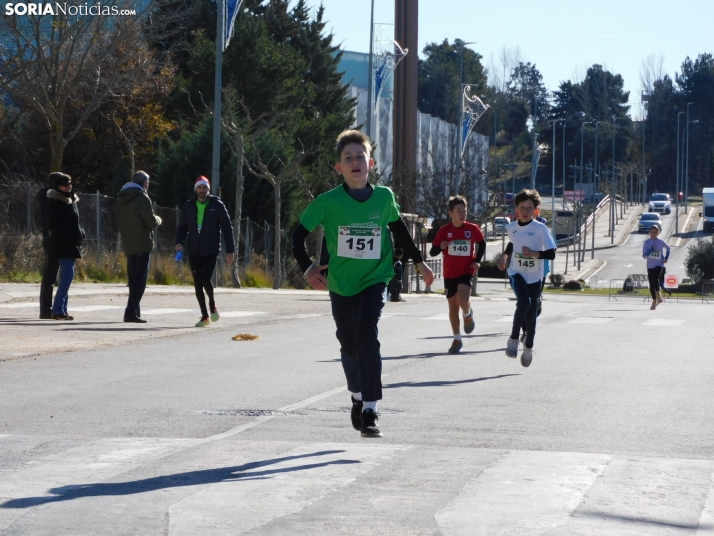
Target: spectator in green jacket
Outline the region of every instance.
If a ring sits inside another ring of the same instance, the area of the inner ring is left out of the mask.
[[[133,176],[132,181],[125,184],[118,194],[118,199],[114,208],[116,225],[120,232],[123,248],[127,261],[127,269],[129,288],[129,296],[124,315],[124,322],[147,323],[140,315],[140,302],[147,284],[150,255],[154,247],[154,231],[162,222],[161,218],[154,214],[152,204],[147,192],[149,185],[149,175],[143,171],[137,171]]]

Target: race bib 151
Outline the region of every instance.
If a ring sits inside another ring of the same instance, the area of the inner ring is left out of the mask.
[[[381,250],[381,238],[382,230],[378,227],[368,227],[340,226],[338,229],[338,256],[341,257],[366,260],[379,259]]]

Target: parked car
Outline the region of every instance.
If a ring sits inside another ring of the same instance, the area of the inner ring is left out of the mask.
[[[493,222],[492,226],[493,234],[504,234],[506,225],[510,224],[510,219],[507,217],[496,217]]]
[[[651,212],[649,213],[643,213],[640,217],[638,228],[638,232],[649,232],[649,229],[655,224],[659,229],[661,233],[662,229],[662,221],[661,216],[657,213]]]
[[[663,193],[654,193],[651,197],[649,203],[649,212],[655,212],[667,214],[671,214],[671,199],[669,194]]]

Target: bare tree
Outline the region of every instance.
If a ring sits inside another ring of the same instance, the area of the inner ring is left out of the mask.
[[[664,68],[665,57],[662,53],[661,55],[652,54],[643,59],[640,71],[640,80],[643,92],[650,93],[653,91],[655,82],[662,80],[666,75]]]
[[[253,142],[255,157],[255,163],[253,164],[246,162],[249,172],[255,176],[266,180],[273,185],[274,191],[274,202],[275,238],[274,242],[273,283],[273,288],[278,289],[281,284],[280,264],[281,252],[281,239],[280,232],[281,219],[280,215],[281,209],[281,186],[283,181],[294,176],[299,172],[299,168],[306,155],[304,148],[292,156],[286,165],[274,154],[271,159],[279,162],[282,166],[281,171],[276,175],[270,171],[269,167],[262,160],[258,149]]]
[[[250,111],[234,89],[229,87],[223,90],[224,96],[222,125],[225,131],[231,136],[233,143],[231,149],[237,160],[236,167],[236,190],[235,195],[234,232],[237,250],[240,239],[240,222],[242,214],[242,201],[245,178],[243,174],[243,167],[245,163],[245,148],[246,138],[250,144],[267,132],[278,128],[283,125],[289,112],[264,112],[255,118],[251,118]],[[237,254],[231,271],[234,287],[241,288],[239,273],[239,259]],[[244,118],[239,121],[236,110],[238,104],[243,111]]]
[[[48,132],[51,156],[50,171],[61,171],[64,148],[80,129],[85,120],[111,96],[125,93],[156,74],[170,59],[170,48],[158,53],[150,47],[152,42],[160,42],[169,47],[179,45],[170,36],[181,29],[179,22],[189,11],[181,4],[175,4],[158,14],[159,0],[151,1],[139,12],[131,0],[119,0],[113,6],[99,6],[96,13],[84,13],[89,7],[64,4],[15,4],[16,8],[39,5],[42,14],[19,16],[11,10],[5,10],[0,16],[0,60],[3,64],[0,89],[7,92],[20,108],[32,110],[40,117]]]
[[[504,46],[499,53],[497,58],[491,55],[488,71],[490,75],[490,86],[500,93],[505,92],[512,73],[519,63],[525,61],[525,57],[519,46],[511,47]]]

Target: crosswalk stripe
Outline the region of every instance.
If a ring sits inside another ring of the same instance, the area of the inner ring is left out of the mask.
[[[587,490],[602,473],[611,457],[597,454],[562,453],[513,451],[508,453],[467,484],[462,491],[434,516],[443,534],[450,536],[492,536],[520,534],[542,534],[545,530],[562,524],[581,501]]]
[[[712,476],[712,485],[709,492],[700,518],[695,536],[714,536],[714,473]]]
[[[664,326],[672,327],[681,326],[685,321],[681,319],[650,319],[641,325],[648,326],[657,326],[666,327]]]
[[[206,535],[238,534],[254,529],[281,517],[299,512],[329,494],[349,484],[384,461],[409,448],[396,445],[323,444],[318,443],[298,447],[290,451],[277,463],[263,464],[259,463],[253,468],[236,474],[235,478],[211,485],[205,489],[169,507],[169,535],[176,536],[201,534]]]
[[[567,322],[570,324],[604,324],[610,322],[613,318],[605,317],[579,317]]]

